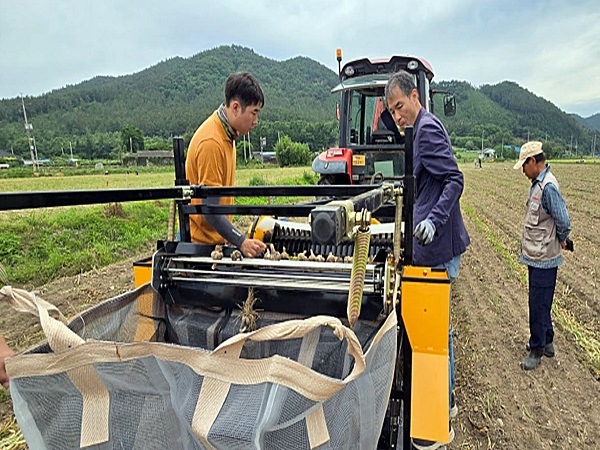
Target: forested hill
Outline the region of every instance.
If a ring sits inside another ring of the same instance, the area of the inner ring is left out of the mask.
[[[590,128],[563,111],[547,100],[538,96],[513,82],[505,81],[495,85],[486,85],[476,88],[464,81],[444,81],[436,84],[434,88],[454,93],[457,103],[457,114],[453,117],[440,117],[453,137],[453,143],[462,147],[469,147],[466,142],[470,142],[472,147],[480,147],[482,135],[485,147],[499,148],[503,144],[518,144],[530,139],[543,141],[552,156],[571,151],[571,141],[585,151],[591,151],[593,133]],[[441,101],[437,100],[438,110],[441,111]]]
[[[335,143],[337,134],[335,115],[336,96],[329,92],[338,80],[335,72],[310,58],[298,57],[284,61],[276,61],[257,54],[251,49],[232,44],[205,51],[189,58],[174,57],[135,74],[117,77],[98,77],[36,97],[25,97],[28,119],[34,124],[34,133],[40,157],[55,156],[72,143],[74,154],[84,158],[107,158],[116,156],[122,148],[121,132],[126,125],[139,129],[145,138],[146,149],[169,148],[171,135],[182,135],[188,139],[198,125],[222,102],[224,82],[229,73],[247,69],[257,76],[265,92],[266,100],[260,122],[252,136],[253,146],[258,147],[258,136],[267,136],[267,150],[271,150],[279,135],[287,134],[295,141],[308,143],[313,152]],[[549,102],[510,82],[476,88],[463,81],[438,82],[437,87],[456,93],[458,114],[452,118],[443,118],[457,146],[474,147],[484,134],[486,147],[500,146],[501,142],[519,144],[529,135],[533,139],[549,139],[564,150],[573,135],[583,149],[591,139],[592,133]],[[29,150],[24,130],[20,98],[0,100],[0,151],[14,150],[15,154],[28,157]]]
[[[584,118],[576,114],[571,114],[571,116],[581,124],[587,127],[597,131],[600,131],[600,113],[598,113],[586,118]]]
[[[527,132],[534,133],[539,137],[543,135],[555,139],[559,138],[566,139],[572,135],[577,136],[581,133],[581,127],[579,123],[547,100],[537,96],[513,82],[506,81],[493,86],[485,85],[479,89],[494,102],[512,112],[522,129],[516,131],[523,135]]]
[[[132,124],[148,135],[182,134],[199,123],[222,102],[224,82],[229,74],[236,71],[249,70],[260,80],[265,92],[267,103],[262,116],[265,120],[290,120],[299,119],[324,121],[335,117],[335,98],[328,93],[338,79],[334,72],[313,60],[300,57],[281,62],[262,57],[250,49],[234,45],[215,48],[186,59],[179,57],[167,60],[133,75],[117,77],[99,77],[34,98],[26,98],[27,112],[39,129],[48,126],[61,134],[74,135],[97,132],[120,131],[124,124]],[[19,99],[0,101],[0,124],[23,122]]]

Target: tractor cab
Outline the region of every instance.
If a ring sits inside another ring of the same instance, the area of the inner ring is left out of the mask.
[[[386,106],[384,91],[390,74],[403,69],[413,75],[422,105],[429,111],[433,112],[433,95],[438,92],[431,90],[430,83],[434,75],[430,65],[425,59],[408,56],[393,56],[388,59],[372,59],[365,58],[347,62],[339,71],[340,84],[333,88],[332,93],[340,95],[337,114],[339,121],[339,147],[326,150],[315,158],[312,165],[313,170],[320,175],[319,184],[372,184],[387,180],[399,179],[405,174],[404,155],[404,135],[394,122]],[[444,99],[445,115],[455,115],[455,101],[453,96],[447,94]],[[341,66],[341,51],[338,50],[338,62]]]

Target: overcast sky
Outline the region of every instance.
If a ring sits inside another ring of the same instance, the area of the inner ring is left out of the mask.
[[[40,94],[101,75],[122,75],[136,72],[174,56],[189,57],[216,46],[235,44],[253,48],[256,53],[279,61],[301,55],[314,59],[336,70],[335,48],[342,47],[345,61],[359,57],[388,57],[394,54],[409,54],[423,57],[431,63],[438,80],[465,80],[476,86],[510,80],[547,99],[565,111],[587,116],[600,112],[600,0],[401,0],[382,2],[367,0],[9,0],[0,0],[0,98]]]

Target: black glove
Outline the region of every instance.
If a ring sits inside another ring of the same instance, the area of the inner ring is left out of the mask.
[[[574,251],[574,246],[573,241],[569,238],[568,237],[565,241],[565,249],[572,252]]]

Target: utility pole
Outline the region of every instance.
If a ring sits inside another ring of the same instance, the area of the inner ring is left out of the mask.
[[[37,146],[34,135],[33,137],[32,135],[34,149],[34,153],[36,162],[39,170],[39,159],[37,150]]]
[[[481,152],[483,156],[484,144],[484,132],[482,129],[482,133],[481,148]]]
[[[571,155],[573,152],[573,135],[571,135],[571,140],[570,147]]]
[[[37,160],[34,154],[34,149],[37,155],[37,150],[35,146],[35,142],[32,133],[33,126],[28,122],[23,96],[21,96],[23,113],[24,117],[25,124],[25,128],[28,140],[33,170],[34,174],[37,170]]]

